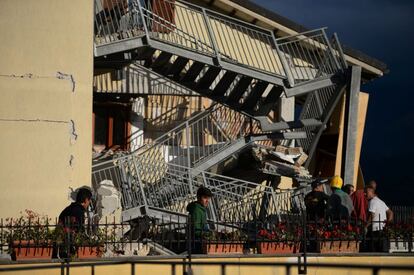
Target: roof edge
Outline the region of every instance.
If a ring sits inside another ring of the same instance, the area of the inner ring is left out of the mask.
[[[276,22],[294,31],[300,33],[310,30],[304,26],[289,19],[275,12],[257,4],[249,0],[228,0],[264,17]],[[385,74],[389,72],[387,64],[358,50],[342,44],[344,54],[354,58],[375,68],[381,71]]]

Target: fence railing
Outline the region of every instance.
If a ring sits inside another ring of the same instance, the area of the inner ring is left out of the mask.
[[[394,221],[397,223],[414,223],[414,207],[412,206],[405,206],[397,205],[395,206],[390,206],[390,209],[393,211],[394,215]]]
[[[150,39],[161,41],[188,50],[216,58],[217,62],[228,62],[243,66],[282,78],[287,79],[290,86],[300,84],[317,79],[328,77],[342,71],[343,57],[339,42],[335,40],[335,50],[331,45],[324,28],[291,36],[277,39],[272,31],[180,0],[145,1],[135,0],[128,1],[124,0],[95,0],[96,13],[95,20],[95,44],[100,45],[139,36],[145,35]]]
[[[87,258],[111,257],[141,255],[170,255],[213,254],[286,254],[320,253],[325,254],[352,254],[373,252],[390,253],[414,253],[413,243],[414,239],[414,223],[406,223],[403,228],[398,224],[388,224],[380,231],[374,231],[365,223],[357,219],[337,220],[325,219],[307,220],[305,215],[290,215],[276,221],[271,214],[263,220],[228,222],[210,222],[198,224],[189,219],[178,221],[170,219],[157,219],[143,217],[133,222],[125,222],[121,220],[104,220],[99,223],[91,220],[85,224],[76,223],[69,219],[52,221],[48,218],[28,216],[11,219],[0,219],[0,254],[9,254],[15,260],[29,255],[35,258],[57,258],[69,260],[83,257],[85,248],[89,248]]]
[[[220,222],[230,222],[251,221],[269,215],[279,218],[283,214],[295,211],[299,213],[303,210],[303,194],[288,190],[275,192],[272,187],[215,174],[165,162],[147,163],[139,157],[129,156],[109,161],[95,166],[92,175],[93,186],[98,186],[104,180],[111,180],[122,194],[121,203],[124,211],[130,209],[143,207],[147,209],[163,213],[167,216],[181,216],[187,214],[186,205],[195,199],[196,190],[201,186],[209,187],[214,194],[208,210],[208,216],[210,220]]]

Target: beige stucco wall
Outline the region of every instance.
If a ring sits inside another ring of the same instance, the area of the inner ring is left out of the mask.
[[[93,49],[93,1],[77,0],[1,0],[0,5],[0,32],[1,36],[0,51],[0,91],[2,98],[0,102],[0,217],[11,216],[26,208],[55,217],[67,203],[68,186],[90,185],[91,161]]]

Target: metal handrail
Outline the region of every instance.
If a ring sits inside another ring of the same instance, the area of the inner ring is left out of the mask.
[[[192,167],[198,162],[219,152],[236,140],[250,134],[251,127],[248,126],[251,122],[251,118],[244,115],[219,104],[215,104],[204,112],[198,114],[174,128],[152,142],[133,152],[135,154],[149,162],[168,161],[171,157],[180,165]]]

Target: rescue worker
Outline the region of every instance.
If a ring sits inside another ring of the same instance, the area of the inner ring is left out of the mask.
[[[342,190],[343,181],[341,177],[335,176],[330,180],[330,185],[332,190],[332,194],[330,197],[328,205],[328,212],[331,218],[335,220],[348,219],[354,209],[352,201],[349,195]]]

